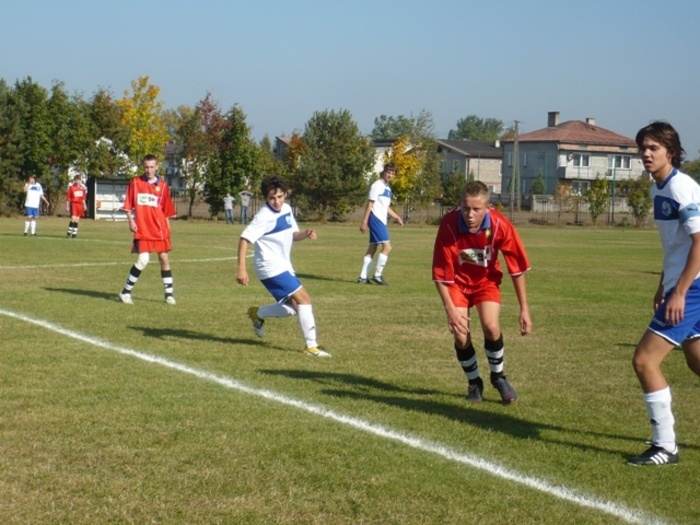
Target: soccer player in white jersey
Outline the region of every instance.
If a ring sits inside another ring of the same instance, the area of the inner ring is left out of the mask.
[[[45,196],[41,185],[34,176],[30,176],[24,186],[24,190],[26,194],[25,203],[25,216],[24,235],[27,236],[30,232],[32,236],[36,236],[36,220],[40,214],[40,205],[42,200],[48,207],[49,203]]]
[[[360,232],[365,233],[369,230],[369,243],[357,282],[362,284],[373,283],[380,285],[387,284],[382,275],[392,248],[390,241],[387,225],[388,216],[392,217],[403,227],[403,219],[391,209],[392,192],[389,183],[397,173],[393,164],[386,164],[383,169],[382,176],[371,185],[366,209],[360,227]],[[374,276],[368,280],[368,271],[374,255],[378,247],[381,247],[375,266]]]
[[[299,230],[291,208],[285,201],[287,196],[288,188],[286,181],[275,175],[262,180],[261,189],[267,203],[256,214],[251,222],[242,232],[239,241],[237,282],[244,286],[250,284],[246,266],[246,258],[249,245],[255,244],[254,266],[257,276],[276,301],[272,304],[248,308],[248,315],[252,322],[255,333],[261,338],[264,334],[264,323],[267,318],[297,316],[305,343],[304,354],[316,357],[330,357],[329,353],[319,348],[317,342],[315,322],[310,296],[295,274],[290,258],[292,242],[307,239],[316,240],[317,235],[314,229]]]
[[[652,431],[651,446],[641,454],[629,459],[631,465],[660,465],[677,463],[679,458],[674,427],[675,422],[671,407],[671,391],[661,369],[662,362],[675,346],[681,346],[690,369],[700,376],[700,186],[689,176],[679,171],[684,152],[677,132],[669,123],[655,122],[639,130],[636,140],[645,169],[653,178],[652,195],[655,221],[659,232],[664,253],[663,268],[659,284],[653,299],[655,314],[635,350],[633,366],[642,388]]]

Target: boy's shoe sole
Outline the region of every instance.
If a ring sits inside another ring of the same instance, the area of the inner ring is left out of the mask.
[[[259,308],[255,306],[251,306],[246,313],[251,321],[256,336],[261,338],[265,335],[264,324],[264,320],[259,318],[257,314]]]

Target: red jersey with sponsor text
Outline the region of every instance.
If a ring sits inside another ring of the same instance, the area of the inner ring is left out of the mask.
[[[81,216],[84,214],[86,197],[87,197],[87,187],[80,182],[74,182],[69,185],[66,195],[66,199],[70,204],[71,215]]]
[[[471,233],[462,215],[462,211],[458,208],[445,215],[441,221],[435,242],[432,267],[433,280],[447,284],[456,284],[468,289],[474,289],[487,282],[500,285],[503,276],[498,259],[499,251],[503,254],[508,271],[513,277],[530,270],[530,264],[523,244],[515,228],[509,220],[495,209],[488,210],[478,231]]]
[[[134,214],[137,230],[134,234],[134,240],[156,241],[169,239],[170,231],[168,219],[177,213],[171,198],[168,185],[161,177],[157,177],[153,182],[149,182],[146,176],[140,176],[132,179],[128,186],[125,200],[122,208],[126,211],[132,210]]]

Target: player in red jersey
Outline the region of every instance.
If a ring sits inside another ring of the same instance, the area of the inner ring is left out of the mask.
[[[143,270],[149,262],[149,255],[152,251],[158,254],[165,293],[165,302],[172,305],[176,303],[173,290],[173,281],[168,254],[171,249],[171,241],[169,219],[176,214],[167,183],[157,175],[158,165],[156,157],[152,155],[146,155],[143,160],[144,174],[133,178],[129,184],[123,208],[128,217],[129,227],[134,236],[132,253],[138,253],[138,259],[131,268],[123,289],[118,297],[125,304],[133,304],[131,292]]]
[[[502,253],[513,282],[520,309],[519,321],[521,334],[526,335],[532,330],[532,324],[527,300],[525,272],[531,269],[524,247],[515,228],[507,218],[489,205],[489,191],[486,185],[479,181],[473,181],[466,184],[460,207],[450,212],[442,219],[435,242],[432,275],[446,312],[449,330],[453,335],[457,358],[469,382],[467,399],[471,401],[481,401],[484,386],[479,374],[477,359],[470,332],[469,310],[472,306],[477,308],[485,340],[485,348],[491,372],[491,383],[498,391],[505,405],[517,399],[517,394],[504,375],[504,346],[500,323],[500,285],[503,275],[498,260],[498,252]]]
[[[85,213],[85,206],[87,195],[87,187],[83,184],[80,176],[76,174],[68,188],[66,196],[66,210],[71,216],[67,232],[67,237],[74,238],[78,235],[79,222],[81,218]]]

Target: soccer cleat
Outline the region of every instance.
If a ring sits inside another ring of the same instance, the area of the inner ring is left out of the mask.
[[[670,452],[663,448],[652,444],[653,445],[640,455],[632,457],[628,460],[628,464],[634,466],[657,466],[669,464],[676,464],[679,460],[679,454],[677,448],[675,453]]]
[[[388,285],[388,283],[386,282],[382,276],[374,276],[371,280],[372,283],[379,285]]]
[[[171,305],[175,305],[176,303],[174,296],[170,295],[169,295],[165,297],[165,300],[166,304]]]
[[[24,232],[23,234],[24,236],[28,236],[28,232]]]
[[[368,284],[369,282],[367,278],[359,277],[358,277],[356,281],[356,283],[361,284]]]
[[[481,378],[477,378],[474,380],[470,380],[469,382],[467,394],[467,401],[474,402],[481,402],[483,398],[482,397],[484,387],[483,382]]]
[[[318,347],[307,347],[301,352],[307,355],[320,358],[326,358],[331,357],[331,354],[325,351]]]
[[[134,303],[132,297],[130,293],[119,293],[118,297],[121,302],[125,304],[133,305]]]
[[[255,334],[259,337],[263,337],[265,335],[264,324],[264,320],[258,317],[258,307],[253,306],[248,309],[247,314],[250,319],[252,323]]]
[[[501,397],[501,400],[504,405],[509,404],[518,399],[516,392],[512,386],[507,380],[505,376],[501,375],[496,376],[492,375],[491,378],[491,383],[493,387],[497,389]]]

